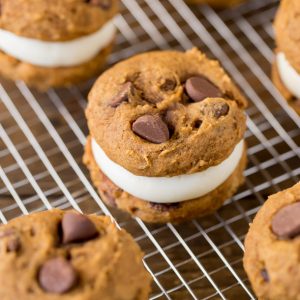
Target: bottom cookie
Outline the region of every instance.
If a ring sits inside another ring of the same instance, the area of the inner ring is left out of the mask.
[[[142,252],[131,236],[124,230],[119,230],[109,217],[92,215],[86,216],[73,211],[64,212],[56,209],[37,213],[15,219],[0,227],[0,300],[90,300],[145,300],[149,297],[151,277],[146,271],[142,262]]]
[[[199,198],[178,203],[164,204],[154,203],[141,200],[129,194],[118,187],[108,178],[107,178],[99,168],[94,159],[91,148],[91,139],[89,138],[86,145],[84,157],[84,162],[89,169],[92,180],[98,191],[102,199],[110,206],[118,208],[140,218],[145,221],[151,223],[163,223],[170,222],[177,223],[197,217],[207,215],[212,213],[222,206],[222,204],[236,192],[238,188],[244,181],[243,172],[246,166],[247,161],[246,156],[246,149],[244,150],[242,158],[237,167],[229,178],[220,186],[208,194]]]
[[[272,79],[274,84],[279,91],[282,95],[287,101],[290,106],[300,115],[300,99],[298,99],[292,95],[289,91],[284,85],[280,77],[277,66],[276,62],[274,62],[272,68]]]
[[[95,58],[83,64],[72,67],[50,68],[35,66],[12,57],[0,51],[0,66],[1,64],[0,74],[5,77],[12,80],[22,80],[28,85],[43,91],[53,87],[64,87],[81,82],[100,74],[102,68],[106,62],[108,55],[112,52],[113,42],[110,45],[103,49],[101,51]]]
[[[299,259],[300,247],[300,182],[292,187],[283,191],[270,196],[255,217],[253,222],[246,237],[245,242],[244,267],[254,290],[259,299],[278,300],[300,300],[300,263]]]

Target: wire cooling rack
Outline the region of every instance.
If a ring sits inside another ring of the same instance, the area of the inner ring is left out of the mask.
[[[251,101],[247,113],[249,117],[246,138],[249,147],[248,151],[249,163],[246,172],[246,183],[232,199],[228,199],[222,209],[211,216],[179,225],[148,225],[137,219],[133,219],[113,209],[106,208],[92,186],[87,172],[82,163],[82,154],[87,132],[84,110],[86,106],[86,96],[93,81],[69,89],[51,90],[44,94],[30,89],[22,82],[0,80],[0,218],[3,223],[17,216],[53,207],[66,208],[73,207],[88,213],[104,213],[115,217],[120,226],[131,232],[145,252],[145,264],[153,276],[154,281],[151,299],[238,299],[255,299],[254,295],[242,267],[243,242],[249,223],[268,195],[294,184],[299,180],[300,168],[300,119],[289,107],[274,88],[270,79],[270,65],[273,59],[273,36],[271,22],[278,5],[278,0],[254,0],[238,7],[217,12],[207,6],[189,7],[181,0],[122,0],[122,14],[115,19],[119,31],[116,48],[110,60],[111,64],[138,52],[156,49],[187,49],[196,46],[220,61]]]

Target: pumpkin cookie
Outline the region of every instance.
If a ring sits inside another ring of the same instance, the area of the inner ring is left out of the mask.
[[[300,288],[299,284],[300,278],[300,265],[299,261],[300,245],[300,182],[292,187],[269,197],[269,198],[259,211],[251,225],[245,241],[245,245],[244,266],[254,290],[259,299],[280,300],[278,299],[293,300],[300,300]]]
[[[104,201],[143,219],[149,222],[177,222],[212,212],[219,208],[225,200],[232,196],[243,181],[243,172],[246,162],[243,137],[246,126],[244,110],[246,101],[218,63],[209,59],[196,49],[184,53],[172,51],[146,53],[136,56],[118,64],[100,76],[89,95],[89,103],[86,113],[91,137],[87,143],[84,161],[90,170],[93,181]]]
[[[64,0],[41,1],[13,0],[1,0],[0,27],[0,59],[1,67],[0,74],[10,79],[17,80],[22,80],[29,85],[44,90],[50,87],[66,86],[89,78],[99,73],[111,50],[115,34],[115,28],[113,22],[113,18],[118,11],[118,0],[74,0],[70,1]]]
[[[66,212],[58,210],[52,210],[21,217],[13,220],[6,225],[0,226],[0,278],[1,284],[0,299],[11,300],[19,299],[26,300],[34,300],[38,299],[49,300],[96,300],[100,299],[107,300],[147,300],[150,289],[150,276],[144,268],[142,261],[142,252],[129,234],[122,230],[117,229],[108,217],[92,215],[87,216],[71,211]]]
[[[277,14],[275,19],[274,26],[277,48],[275,52],[276,57],[273,64],[272,77],[275,85],[293,109],[300,115],[300,62],[298,49],[300,45],[300,2],[297,0],[282,0]]]

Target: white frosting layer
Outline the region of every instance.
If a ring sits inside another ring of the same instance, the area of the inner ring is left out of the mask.
[[[288,90],[295,96],[299,98],[300,98],[300,75],[291,65],[286,58],[285,53],[281,52],[277,54],[277,65],[280,77],[283,83]]]
[[[4,52],[22,61],[35,65],[45,67],[66,67],[79,65],[88,61],[95,57],[97,54],[111,42],[115,34],[116,30],[112,20],[103,25],[100,30],[89,35],[68,41],[56,42],[51,42],[28,38],[16,35],[8,31],[0,29],[0,49]]]
[[[201,172],[187,175],[182,175],[171,177],[152,177],[138,176],[133,174],[121,166],[110,160],[93,138],[92,141],[92,150],[95,161],[104,174],[114,183],[119,187],[130,194],[142,200],[158,203],[171,203],[180,202],[200,197],[212,191],[224,182],[233,172],[239,163],[243,153],[244,145],[244,141],[239,142],[230,156],[220,164],[209,168]]]

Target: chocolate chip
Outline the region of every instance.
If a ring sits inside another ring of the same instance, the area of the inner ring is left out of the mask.
[[[40,269],[38,277],[40,285],[46,292],[60,294],[66,293],[74,287],[77,281],[77,276],[76,272],[73,267],[66,259],[62,258],[54,258],[47,261]]]
[[[21,245],[20,240],[18,237],[13,237],[9,239],[7,244],[7,248],[8,252],[16,252],[20,249]]]
[[[180,207],[180,203],[159,203],[149,202],[151,207],[156,210],[160,211],[161,212],[165,212],[176,209]]]
[[[229,107],[227,103],[226,105],[225,103],[221,105],[215,105],[214,108],[214,113],[213,113],[215,118],[217,118],[217,119],[223,116],[226,116],[227,115],[229,111]]]
[[[160,89],[163,91],[171,91],[175,89],[176,85],[177,85],[175,81],[170,79],[166,79],[164,83],[160,86]]]
[[[270,280],[269,275],[266,269],[262,269],[261,271],[261,275],[265,282],[269,282]]]
[[[89,4],[96,6],[100,6],[102,9],[107,10],[111,7],[112,3],[112,1],[110,0],[87,0],[87,3],[91,3]]]
[[[160,116],[156,115],[145,115],[140,117],[133,123],[132,128],[132,129],[134,133],[150,142],[158,144],[166,142],[170,137],[170,135],[168,127],[164,121],[162,120]]]
[[[125,83],[120,91],[115,98],[113,98],[110,102],[110,106],[114,108],[119,106],[122,102],[128,101],[128,96],[129,92],[133,89],[133,84],[130,82],[126,82],[128,83]]]
[[[200,120],[196,120],[193,124],[193,128],[195,129],[199,129],[201,126],[202,125],[202,121]]]
[[[63,242],[65,244],[69,243],[82,242],[90,240],[94,238],[99,234],[95,226],[91,220],[86,216],[76,213],[69,212],[64,215],[64,216],[62,220],[62,224]]]
[[[277,237],[285,239],[291,239],[297,237],[300,233],[300,202],[296,202],[296,203],[291,204],[284,207],[277,212],[274,216],[272,220],[272,228],[273,232]]]
[[[222,94],[218,87],[217,87],[211,82],[209,80],[202,76],[198,76],[196,77],[192,77],[187,80],[185,86],[186,91],[188,95],[193,101],[198,102],[199,102],[207,98],[217,98],[222,96]]]

